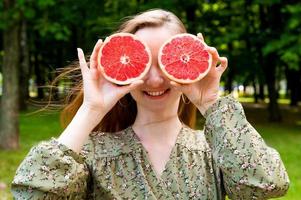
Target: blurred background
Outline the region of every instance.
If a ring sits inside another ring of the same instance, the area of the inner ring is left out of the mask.
[[[237,0],[233,1],[193,0],[88,0],[3,0],[0,4],[0,101],[1,108],[0,119],[0,199],[12,199],[9,189],[11,181],[18,166],[32,146],[43,140],[58,136],[62,130],[59,123],[59,107],[34,114],[35,110],[40,109],[49,98],[49,86],[51,82],[58,74],[57,70],[69,65],[76,59],[76,48],[81,47],[88,55],[92,50],[94,45],[98,39],[102,39],[114,32],[125,17],[153,8],[161,8],[174,12],[185,24],[189,33],[196,34],[200,32],[204,35],[206,43],[217,48],[220,55],[228,57],[229,67],[223,76],[220,91],[222,95],[231,93],[242,102],[248,119],[263,137],[268,144],[279,151],[287,169],[291,180],[291,186],[287,195],[281,199],[301,199],[301,172],[300,168],[301,148],[301,32],[301,2],[296,0]],[[63,80],[58,82],[52,90],[53,94],[52,105],[58,105],[66,95],[66,90],[65,86],[68,80]],[[204,119],[200,115],[197,123],[201,129]]]

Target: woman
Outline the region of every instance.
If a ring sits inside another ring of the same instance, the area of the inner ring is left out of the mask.
[[[212,68],[208,75],[199,82],[187,85],[181,85],[168,80],[159,69],[157,57],[160,46],[173,35],[186,32],[183,24],[174,14],[161,10],[151,10],[133,17],[122,25],[119,32],[129,32],[135,34],[150,47],[152,56],[152,67],[144,78],[126,86],[119,87],[106,81],[97,69],[97,55],[103,41],[98,41],[90,58],[89,67],[86,62],[82,50],[78,48],[78,54],[83,81],[82,92],[66,107],[64,116],[71,113],[72,119],[59,138],[44,142],[33,148],[18,169],[12,185],[12,190],[16,199],[225,199],[226,194],[232,199],[264,199],[284,195],[288,188],[288,176],[278,153],[267,146],[253,127],[247,122],[241,105],[231,96],[219,98],[218,93],[220,78],[227,66],[227,59],[219,56],[215,48],[207,47],[213,58]],[[204,131],[192,130],[196,108],[206,119]],[[181,100],[182,93],[193,103],[188,104]],[[203,40],[202,35],[197,35]],[[218,62],[222,63],[216,67]]]

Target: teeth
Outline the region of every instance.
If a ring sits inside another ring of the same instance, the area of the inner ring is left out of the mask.
[[[146,91],[147,94],[151,96],[158,96],[162,95],[165,91],[158,91],[154,92]]]

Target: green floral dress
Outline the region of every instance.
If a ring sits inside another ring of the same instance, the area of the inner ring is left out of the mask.
[[[284,195],[288,189],[289,183],[288,177],[278,152],[266,145],[261,137],[253,127],[247,121],[241,104],[230,95],[219,99],[205,114],[206,122],[204,131],[193,130],[183,125],[165,168],[160,177],[157,176],[150,162],[146,151],[131,127],[115,134],[98,132],[92,133],[81,154],[77,154],[54,139],[41,143],[32,149],[20,166],[17,171],[12,184],[12,191],[15,199],[149,199],[153,200],[186,199],[193,199],[216,200],[225,199],[225,194],[231,199],[265,199]]]

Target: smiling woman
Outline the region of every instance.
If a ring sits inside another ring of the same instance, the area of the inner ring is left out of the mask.
[[[232,199],[264,199],[285,195],[289,185],[288,177],[278,152],[267,146],[259,134],[246,119],[242,105],[231,96],[219,97],[218,92],[220,79],[227,66],[227,59],[219,56],[215,48],[206,46],[212,58],[210,70],[204,78],[196,82],[183,85],[169,80],[159,68],[158,53],[161,46],[174,35],[186,32],[183,24],[173,13],[162,10],[151,10],[132,17],[122,25],[119,32],[133,33],[151,49],[151,66],[144,77],[125,86],[117,86],[104,78],[97,65],[97,56],[103,44],[101,40],[96,43],[88,65],[85,60],[83,51],[78,49],[79,62],[83,83],[78,94],[65,108],[62,117],[70,113],[72,118],[59,138],[43,142],[33,148],[17,170],[12,186],[13,195],[17,199],[174,199],[225,199],[226,194]],[[204,130],[193,130],[196,108],[206,119]],[[181,94],[190,100],[189,105],[182,101]],[[204,42],[202,35],[198,34],[199,39]]]

